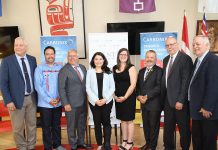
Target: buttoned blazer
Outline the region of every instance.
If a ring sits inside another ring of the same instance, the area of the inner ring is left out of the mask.
[[[81,81],[77,74],[76,70],[68,63],[59,71],[58,80],[58,90],[63,107],[64,106],[68,104],[70,104],[72,108],[80,107],[86,105],[87,98],[86,89],[85,91],[86,75],[86,68],[82,64],[78,64],[81,69],[83,73],[83,80]]]
[[[167,83],[167,89],[166,86],[166,70],[167,66],[170,56],[165,57],[163,61],[163,74],[161,86],[162,97],[163,97],[167,96],[170,106],[174,108],[177,101],[183,104],[188,101],[188,89],[192,71],[193,65],[192,59],[188,55],[183,53],[179,51],[173,63],[173,64],[170,75],[168,76]]]
[[[13,54],[3,59],[1,65],[0,81],[1,85],[1,89],[3,97],[4,103],[6,105],[11,102],[13,102],[14,103],[16,108],[19,109],[21,109],[23,105],[25,93],[25,80],[23,76],[22,71],[20,67],[16,57],[15,54]],[[31,77],[33,85],[33,91],[35,94],[34,89],[34,73],[36,66],[36,58],[27,54],[26,56],[29,63],[31,75]]]
[[[190,85],[190,109],[191,117],[196,120],[201,120],[206,119],[201,115],[203,114],[199,113],[200,109],[203,108],[208,111],[212,112],[212,117],[208,119],[212,120],[217,119],[218,119],[218,57],[214,54],[210,52],[204,57]],[[193,72],[195,68],[195,67],[194,67]],[[196,66],[196,62],[195,65]]]
[[[146,103],[145,104],[141,104],[141,108],[143,109],[146,108],[146,110],[155,111],[160,111],[162,107],[162,103],[160,95],[161,95],[161,85],[162,73],[162,69],[156,65],[155,64],[152,68],[152,69],[148,74],[145,80],[144,81],[144,76],[146,69],[146,67],[141,69],[139,72],[138,77],[136,89],[136,93],[138,97],[140,95],[144,96],[147,95],[148,97],[148,99]]]

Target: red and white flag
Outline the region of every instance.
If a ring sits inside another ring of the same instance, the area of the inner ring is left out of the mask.
[[[186,13],[184,12],[183,26],[182,35],[182,42],[181,51],[185,53],[190,56],[189,42],[188,33],[187,21],[186,17]]]
[[[206,16],[204,12],[203,17],[201,28],[201,31],[202,35],[207,36],[208,36],[208,33],[206,23]]]

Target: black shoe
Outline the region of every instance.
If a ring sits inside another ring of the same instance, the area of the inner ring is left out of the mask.
[[[77,148],[86,149],[92,149],[92,147],[86,144],[81,144],[83,145],[78,145]]]
[[[146,144],[144,145],[138,149],[142,150],[146,150],[150,147]]]
[[[71,148],[71,150],[77,150],[77,148]]]

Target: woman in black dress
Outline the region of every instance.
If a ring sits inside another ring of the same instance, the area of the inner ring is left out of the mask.
[[[136,97],[135,89],[137,80],[137,72],[135,66],[131,64],[130,59],[129,51],[125,48],[123,48],[119,50],[117,57],[117,65],[114,66],[113,69],[115,84],[115,95],[114,95],[116,107],[116,117],[121,120],[122,137],[123,139],[122,145],[119,146],[119,149],[128,150],[132,148],[133,146],[134,125],[133,119],[134,120],[135,119],[135,115]]]
[[[99,52],[96,52],[93,56],[91,61],[90,64],[92,68],[87,71],[86,82],[86,89],[89,99],[90,108],[93,115],[94,124],[95,128],[95,133],[96,139],[98,146],[97,150],[101,150],[102,148],[102,131],[101,127],[103,124],[104,142],[104,150],[111,150],[110,142],[111,134],[111,130],[110,115],[113,103],[113,94],[115,90],[115,85],[113,75],[111,71],[107,66],[108,62],[106,58],[103,53]]]

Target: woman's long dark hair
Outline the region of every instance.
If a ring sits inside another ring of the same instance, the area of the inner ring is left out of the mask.
[[[104,72],[108,74],[112,73],[111,72],[110,68],[106,65],[108,65],[108,62],[105,56],[102,52],[96,52],[93,56],[90,62],[90,66],[93,68],[97,68],[96,67],[94,63],[94,60],[97,55],[101,56],[102,57],[104,61],[102,67],[101,68],[103,71]]]
[[[120,61],[119,56],[121,52],[126,51],[127,53],[127,58],[128,56],[126,64],[125,69],[129,67],[131,64],[130,57],[129,50],[125,48],[121,48],[118,52],[117,57],[117,69],[120,70],[120,66],[121,62]]]

